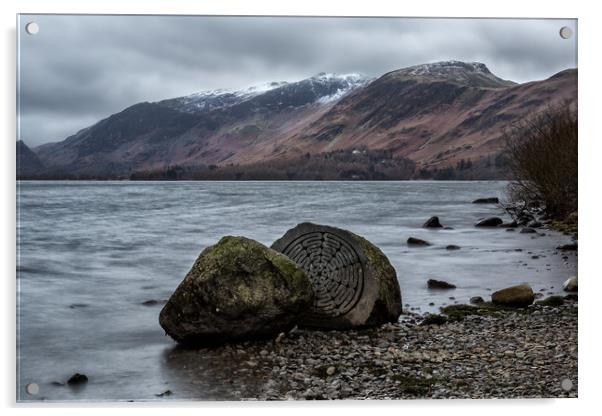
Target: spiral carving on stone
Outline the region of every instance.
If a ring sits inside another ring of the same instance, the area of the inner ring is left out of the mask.
[[[313,285],[315,295],[314,308],[314,313],[334,317],[342,315],[349,311],[356,305],[362,294],[364,283],[364,269],[358,253],[349,243],[336,235],[328,232],[314,232],[302,235],[294,240],[282,251],[308,274]]]

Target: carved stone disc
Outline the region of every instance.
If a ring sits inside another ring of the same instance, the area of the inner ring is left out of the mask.
[[[353,308],[361,297],[364,286],[364,267],[356,250],[351,243],[334,233],[317,231],[304,234],[297,237],[284,247],[281,251],[303,269],[309,276],[313,284],[315,296],[314,307],[314,313],[324,316],[336,317],[345,314]]]

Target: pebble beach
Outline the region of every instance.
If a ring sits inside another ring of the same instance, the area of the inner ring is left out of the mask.
[[[557,306],[538,304],[522,309],[499,309],[462,305],[462,313],[441,324],[424,324],[425,315],[404,313],[400,322],[370,329],[345,331],[322,331],[294,329],[273,339],[192,350],[178,347],[166,354],[166,366],[181,381],[181,385],[171,385],[157,397],[179,399],[193,395],[198,388],[199,398],[219,400],[303,400],[361,399],[511,398],[544,398],[577,397],[577,326],[578,302],[570,297]],[[206,366],[210,361],[220,365]]]

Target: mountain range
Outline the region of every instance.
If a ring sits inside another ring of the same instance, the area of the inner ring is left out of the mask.
[[[376,78],[369,78],[359,74],[340,75],[325,73],[297,82],[273,82],[240,90],[213,90],[161,101],[139,103],[83,129],[60,142],[50,143],[31,149],[22,141],[17,146],[18,176],[24,178],[143,178],[252,179],[404,179],[416,177],[435,177],[442,172],[451,173],[451,177],[481,179],[502,177],[505,169],[503,131],[514,123],[549,106],[577,100],[577,69],[568,69],[544,80],[518,84],[495,76],[484,64],[475,62],[445,61],[395,70]],[[311,176],[316,169],[322,171],[318,177]]]

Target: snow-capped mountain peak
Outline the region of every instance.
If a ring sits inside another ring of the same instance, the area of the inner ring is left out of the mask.
[[[417,75],[436,74],[463,71],[487,74],[491,73],[485,64],[478,62],[467,62],[452,60],[448,61],[443,61],[418,65],[410,67],[408,68],[410,75]]]
[[[387,74],[399,79],[413,79],[419,81],[437,81],[450,82],[462,85],[485,88],[505,88],[516,84],[515,83],[499,78],[492,73],[485,64],[478,62],[466,62],[454,60],[450,60],[418,65],[405,68]]]
[[[272,82],[255,85],[241,89],[228,89],[222,88],[197,92],[190,95],[162,101],[160,103],[179,111],[190,113],[195,113],[201,111],[207,111],[231,106],[287,84],[288,83],[287,82]]]
[[[293,105],[304,105],[313,102],[328,103],[339,99],[349,92],[367,83],[370,79],[358,73],[340,74],[322,72],[312,77],[296,82],[288,82],[284,81],[263,83],[240,89],[217,89],[198,92],[187,96],[161,101],[160,104],[182,112],[191,113],[214,110],[233,106],[264,94],[273,93],[279,97],[288,96],[288,100],[277,98],[275,103],[279,106],[288,101]],[[295,94],[300,99],[294,99]]]

